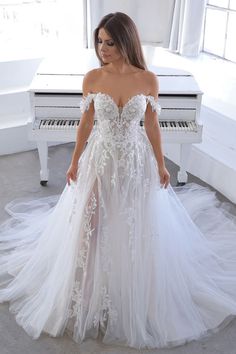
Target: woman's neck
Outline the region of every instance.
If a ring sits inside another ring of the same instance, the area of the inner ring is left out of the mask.
[[[137,72],[139,70],[132,65],[128,64],[124,62],[112,62],[114,63],[110,63],[104,66],[105,70],[111,73],[122,75],[125,74],[129,74],[133,72]]]

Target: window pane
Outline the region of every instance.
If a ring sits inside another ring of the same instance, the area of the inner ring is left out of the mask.
[[[236,61],[236,44],[235,46],[236,40],[236,13],[230,13],[229,16],[228,28],[226,46],[226,51],[225,55],[226,59],[228,59],[232,61]]]
[[[236,0],[230,0],[230,9],[236,10]]]
[[[33,1],[29,0],[20,2],[18,0],[11,4],[6,1],[4,6],[2,0],[2,6],[0,2],[0,31],[1,53],[8,52],[11,56],[14,51],[16,55],[26,51],[32,53],[44,53],[48,51],[53,50],[57,47],[71,46],[76,43],[76,48],[83,47],[83,0],[71,0],[68,2],[65,0],[41,0]]]
[[[228,8],[228,4],[229,0],[208,0],[208,4],[216,6]]]
[[[214,9],[210,9],[208,8],[206,12],[205,32],[204,39],[204,51],[206,51],[216,55],[223,56],[224,50],[224,43],[225,39],[226,25],[227,15],[225,11],[221,11]]]

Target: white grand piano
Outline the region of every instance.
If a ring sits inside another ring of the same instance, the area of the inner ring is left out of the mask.
[[[29,139],[37,142],[40,164],[40,181],[41,185],[45,186],[49,178],[48,159],[48,142],[73,142],[76,138],[76,128],[79,123],[81,115],[80,108],[80,103],[82,96],[82,84],[84,73],[47,73],[37,72],[30,89],[31,113],[31,117],[28,123],[28,133]],[[164,67],[148,67],[158,75],[160,88],[159,95],[159,102],[162,108],[161,114],[159,118],[159,122],[162,133],[162,140],[164,144],[180,144],[180,167],[177,178],[179,184],[183,184],[187,182],[187,174],[186,170],[190,148],[192,143],[200,143],[202,140],[202,124],[200,120],[200,113],[202,94],[195,79],[190,73],[181,70]]]

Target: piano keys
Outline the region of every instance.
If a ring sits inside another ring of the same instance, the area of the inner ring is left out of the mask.
[[[82,87],[83,75],[74,75],[62,74],[58,75],[42,74],[37,73],[30,90],[31,112],[31,118],[28,123],[28,133],[29,139],[37,142],[40,162],[40,181],[41,185],[46,185],[49,178],[48,159],[48,142],[72,142],[76,140],[76,127],[78,127],[81,115],[80,106],[80,102],[82,98]],[[159,100],[162,110],[159,119],[159,123],[162,134],[162,141],[166,144],[180,144],[180,169],[177,176],[178,184],[183,184],[187,182],[187,163],[191,144],[196,143],[200,143],[202,139],[202,124],[200,120],[200,113],[202,93],[194,77],[189,73],[174,69],[164,68],[156,68],[159,80],[160,91],[159,92]],[[139,123],[143,128],[143,120]],[[94,123],[96,126],[96,118]]]
[[[45,130],[49,130],[60,131],[65,129],[67,130],[74,129],[79,125],[80,119],[72,120],[54,119],[56,118],[52,119],[41,119],[39,123],[38,129]],[[162,131],[166,131],[170,132],[172,131],[176,132],[180,131],[197,132],[198,128],[197,124],[195,122],[189,121],[177,121],[179,122],[172,120],[174,121],[167,122],[169,121],[160,121],[159,124]],[[140,122],[140,126],[143,126],[145,122],[141,121]],[[93,124],[96,125],[96,119]]]

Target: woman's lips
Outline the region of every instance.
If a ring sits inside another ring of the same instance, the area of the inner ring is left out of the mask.
[[[109,55],[101,54],[101,56],[105,58],[109,57]]]

